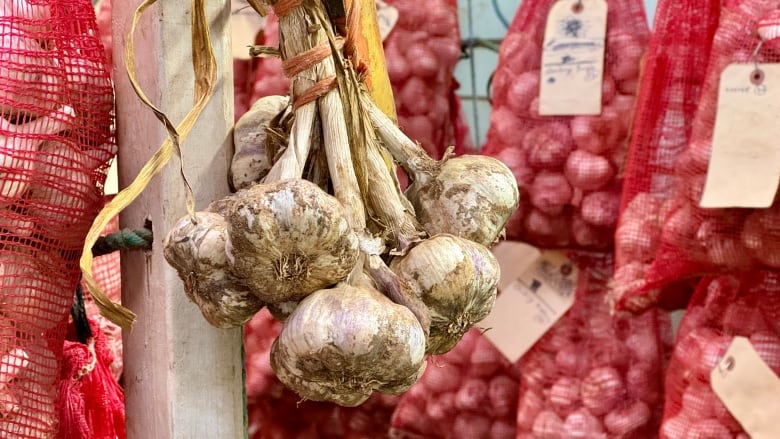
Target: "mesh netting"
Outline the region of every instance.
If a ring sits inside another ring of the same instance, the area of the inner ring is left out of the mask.
[[[80,274],[78,263],[86,234],[94,217],[102,205],[102,187],[109,161],[116,151],[113,135],[113,93],[103,47],[98,36],[94,10],[89,0],[30,0],[4,3],[0,15],[0,163],[0,279],[2,285],[0,331],[0,438],[50,438],[56,433],[55,405],[57,376],[68,315]]]
[[[703,438],[748,439],[738,422],[734,419],[711,388],[710,373],[725,352],[735,336],[747,337],[760,356],[776,374],[780,374],[780,275],[775,272],[757,271],[704,279],[699,285],[681,323],[665,383],[666,400],[660,438],[665,439],[699,437]]]
[[[720,75],[728,64],[736,62],[750,63],[754,62],[767,63],[780,61],[780,45],[777,40],[765,42],[753,57],[760,40],[757,31],[760,20],[780,10],[780,0],[742,0],[730,2],[722,8],[720,23],[713,41],[703,89],[693,124],[690,142],[676,165],[679,178],[664,224],[658,253],[646,276],[647,283],[654,286],[690,276],[723,273],[729,270],[753,267],[780,267],[780,204],[776,203],[769,209],[703,209],[699,207],[710,157],[713,129],[716,113]]]
[[[521,359],[519,366],[521,373],[521,387],[516,420],[519,439],[555,437],[588,438],[651,438],[657,430],[661,415],[664,354],[670,342],[669,317],[652,310],[638,316],[612,315],[605,301],[606,287],[612,272],[612,258],[607,255],[572,254],[573,260],[580,269],[573,307]]]
[[[483,152],[505,162],[516,176],[521,195],[521,205],[507,226],[507,237],[540,246],[591,249],[607,248],[612,245],[620,199],[620,169],[624,160],[642,56],[649,33],[642,2],[638,0],[607,0],[608,8],[604,79],[602,85],[602,113],[596,116],[552,117],[538,115],[541,52],[547,15],[556,0],[524,0],[521,5],[500,48],[499,59],[492,86],[493,103],[489,128]]]
[[[378,439],[386,438],[390,425],[390,418],[398,400],[398,396],[375,394],[359,407],[343,407],[333,403],[304,401],[296,394],[284,386],[276,377],[271,368],[269,359],[271,346],[281,329],[281,324],[272,317],[266,308],[254,315],[252,320],[245,325],[244,337],[246,354],[246,382],[249,423],[249,438],[256,439]]]
[[[391,437],[411,439],[417,438],[436,439],[476,438],[509,439],[515,438],[515,408],[517,404],[518,374],[516,369],[476,328],[472,328],[452,350],[442,355],[430,357],[424,374],[402,397],[393,416]]]
[[[385,54],[388,72],[392,87],[400,126],[408,136],[418,141],[433,157],[440,158],[448,146],[455,146],[456,152],[463,153],[474,150],[467,123],[463,119],[460,101],[455,92],[459,86],[453,75],[455,66],[461,53],[456,1],[452,0],[441,0],[429,1],[423,9],[415,0],[389,0],[385,2],[399,9],[398,22],[384,43]],[[272,57],[249,60],[234,60],[235,116],[237,120],[257,99],[272,95],[286,95],[289,90],[289,80],[282,74],[281,59]],[[257,34],[256,43],[269,46],[278,46],[278,19],[272,12],[265,19],[264,28]]]
[[[644,276],[657,251],[665,212],[671,207],[676,160],[687,145],[704,78],[713,35],[717,26],[721,0],[697,0],[682,2],[671,0],[661,0],[657,6],[654,23],[654,30],[649,42],[638,97],[638,108],[643,109],[635,113],[629,150],[626,163],[620,216],[615,237],[616,268],[613,290],[616,309],[644,310],[658,300],[670,307],[683,307],[692,289],[684,285],[669,286],[663,290],[644,291]]]
[[[98,308],[91,296],[84,297],[87,314],[94,322],[96,326],[105,336],[105,344],[114,360],[110,364],[110,368],[115,378],[119,379],[122,373],[123,367],[122,330],[119,326],[100,315]],[[94,279],[109,299],[116,303],[121,303],[121,256],[119,250],[108,254],[95,257],[92,266]],[[115,215],[101,235],[106,235],[119,230],[119,217]],[[86,286],[82,284],[83,291],[87,291]]]

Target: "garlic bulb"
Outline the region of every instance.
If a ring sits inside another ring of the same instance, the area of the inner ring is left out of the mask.
[[[228,270],[228,257],[226,253],[227,227],[225,219],[217,213],[209,212],[196,212],[197,224],[192,222],[189,216],[182,217],[172,228],[164,240],[164,257],[169,264],[176,269],[184,284],[184,290],[190,300],[198,306],[204,318],[212,325],[219,328],[237,327],[245,323],[264,306],[262,302],[232,276]]]
[[[229,227],[228,251],[231,258],[231,269],[263,302],[272,304],[298,300],[315,291],[337,283],[345,278],[356,264],[359,251],[357,238],[345,218],[345,210],[339,202],[312,183],[302,179],[289,179],[281,181],[256,185],[235,195],[234,201],[228,208],[227,218]]]
[[[431,322],[429,342],[427,352],[431,354],[442,354],[453,348],[468,329],[488,315],[496,299],[496,291],[499,275],[499,265],[494,255],[484,246],[456,236],[441,234],[421,242],[411,249],[406,256],[394,259],[390,266],[424,302],[430,310]]]
[[[375,391],[397,394],[406,391],[425,371],[425,335],[415,316],[407,308],[395,304],[375,290],[365,285],[358,287],[341,284],[333,288],[316,291],[301,301],[285,323],[271,350],[271,366],[281,382],[304,398],[316,401],[329,401],[345,406],[356,406],[362,403]]]
[[[487,156],[467,155],[437,161],[428,156],[422,148],[404,135],[395,123],[382,113],[367,97],[364,101],[379,135],[392,155],[406,171],[413,181],[406,193],[423,228],[430,236],[445,233],[462,237],[486,246],[493,244],[503,232],[506,224],[519,205],[519,193],[516,180],[510,169],[501,161]]]
[[[257,100],[247,112],[236,122],[233,132],[234,155],[232,159],[229,178],[233,186],[237,189],[246,188],[259,181],[271,170],[271,161],[266,152],[266,146],[267,128],[272,119],[285,109],[290,99],[286,96],[267,96]]]

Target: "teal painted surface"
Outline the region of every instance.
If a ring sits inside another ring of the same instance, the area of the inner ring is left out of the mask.
[[[488,81],[497,63],[497,54],[489,49],[480,47],[473,47],[466,50],[471,56],[460,61],[455,70],[455,77],[461,86],[458,93],[463,101],[463,107],[476,145],[482,145],[489,121],[490,107],[487,96]],[[503,16],[510,23],[520,3],[520,0],[458,0],[461,37],[464,41],[475,40],[499,40],[503,38],[506,32],[506,28],[499,17]],[[646,11],[651,24],[657,0],[645,0]]]

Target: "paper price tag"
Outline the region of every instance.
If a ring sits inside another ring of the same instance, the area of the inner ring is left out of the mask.
[[[510,362],[514,363],[523,355],[571,308],[575,299],[578,271],[576,267],[561,251],[543,251],[524,272],[511,281],[501,281],[508,286],[501,290],[492,311],[478,326],[488,329],[484,334]]]
[[[539,114],[544,115],[597,115],[601,113],[602,88],[607,11],[607,4],[605,0],[561,0],[554,4],[548,15],[542,52],[540,87]]]
[[[263,28],[265,19],[258,14],[245,0],[231,0],[231,18],[230,22],[231,28],[231,45],[233,58],[240,59],[250,59],[249,50],[249,46],[254,44],[257,33]]]
[[[381,0],[376,0],[377,19],[381,40],[384,41],[398,22],[399,16],[398,9],[388,4]]]
[[[712,151],[700,206],[704,208],[766,208],[772,205],[780,179],[780,155],[777,140],[780,130],[780,64],[730,64],[721,74],[715,124],[712,143]]]
[[[780,380],[758,354],[746,337],[735,337],[730,346],[710,375],[712,389],[730,412],[752,439],[780,439],[780,426],[776,418],[780,411]]]

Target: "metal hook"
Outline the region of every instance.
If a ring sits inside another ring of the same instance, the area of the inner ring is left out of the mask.
[[[763,40],[760,40],[753,52],[751,56],[752,61],[753,61],[755,69],[757,70],[759,69],[758,64],[758,54],[763,44]]]
[[[577,1],[572,7],[572,11],[575,13],[580,13],[582,10],[584,6],[582,2],[582,0],[577,0]]]

